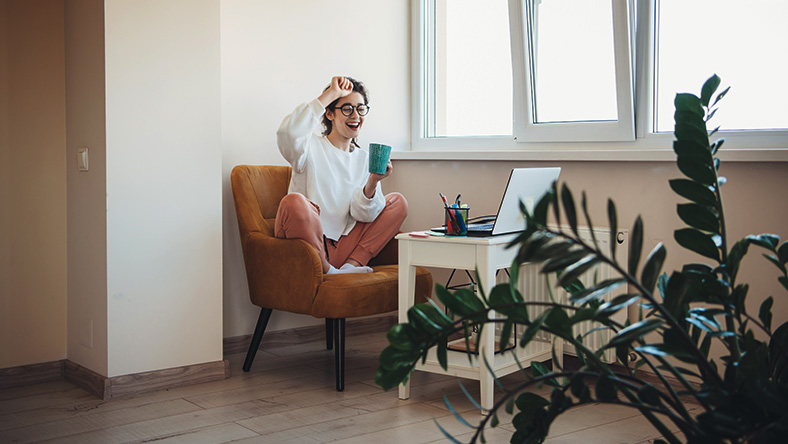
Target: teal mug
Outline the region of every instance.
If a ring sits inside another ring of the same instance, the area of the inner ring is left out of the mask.
[[[391,146],[377,143],[370,143],[369,148],[369,172],[377,174],[385,174],[389,160],[391,151]]]

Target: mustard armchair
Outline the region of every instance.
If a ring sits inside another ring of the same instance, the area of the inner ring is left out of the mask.
[[[287,194],[292,170],[287,166],[262,166],[240,165],[233,168],[231,175],[231,184],[238,222],[251,302],[262,309],[243,366],[243,371],[249,371],[273,310],[304,314],[326,319],[326,347],[335,351],[336,390],[341,392],[344,388],[345,319],[395,311],[398,307],[398,277],[396,239],[389,243],[379,255],[370,262],[373,272],[362,274],[340,274],[324,275],[317,251],[302,239],[282,239],[274,237],[274,222],[280,200]],[[428,299],[432,290],[432,276],[425,268],[417,267],[416,301]]]

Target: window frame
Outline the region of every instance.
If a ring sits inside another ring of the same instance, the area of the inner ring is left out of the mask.
[[[530,38],[531,25],[527,17],[538,15],[534,0],[508,0],[510,16],[510,27],[514,85],[514,139],[521,143],[534,142],[581,142],[590,141],[613,142],[635,140],[634,77],[632,55],[634,37],[629,16],[630,0],[611,0],[613,19],[614,58],[616,82],[617,121],[583,121],[538,123],[534,121],[533,98],[533,46],[526,43]]]
[[[653,54],[656,0],[628,0],[631,7],[637,7],[637,28],[631,49],[634,53],[635,140],[618,142],[594,142],[586,140],[571,142],[516,142],[514,136],[478,137],[426,137],[427,117],[424,102],[427,85],[426,59],[427,7],[432,0],[411,0],[411,150],[392,152],[392,158],[406,160],[492,160],[508,161],[519,160],[552,161],[574,160],[579,161],[675,161],[675,155],[672,149],[673,134],[669,133],[653,133]],[[717,134],[726,139],[726,147],[718,155],[723,161],[788,161],[788,131],[721,131]]]

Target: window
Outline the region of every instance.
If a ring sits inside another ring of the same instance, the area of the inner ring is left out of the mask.
[[[669,132],[673,131],[673,99],[676,92],[685,91],[695,92],[705,79],[710,76],[709,69],[714,69],[725,85],[733,85],[713,122],[726,130],[788,129],[788,115],[784,105],[788,100],[788,91],[782,84],[788,76],[788,65],[785,61],[785,50],[788,45],[788,27],[783,23],[788,16],[788,2],[781,0],[755,0],[744,3],[734,0],[694,0],[690,1],[659,1],[656,17],[656,61],[654,70],[656,103],[654,127],[656,131]]]
[[[512,56],[516,68],[515,83],[515,137],[520,141],[611,141],[634,140],[634,114],[631,40],[629,6],[627,0],[524,0],[510,2],[511,25],[519,39],[513,39]]]
[[[427,137],[497,136],[510,136],[512,132],[512,77],[507,0],[434,0],[427,3],[427,32],[425,36],[427,47],[431,49],[427,58],[427,95],[428,119],[424,128]]]
[[[695,0],[691,2],[644,0],[413,0],[413,151],[559,153],[559,158],[572,158],[567,152],[607,152],[605,159],[620,159],[617,153],[630,152],[629,158],[639,160],[652,158],[671,159],[670,135],[673,125],[673,98],[677,92],[699,93],[700,84],[716,72],[726,85],[733,85],[713,123],[730,132],[724,136],[751,153],[761,149],[767,159],[785,160],[788,149],[788,115],[779,108],[788,98],[788,91],[778,82],[788,74],[782,53],[788,39],[788,29],[779,22],[788,16],[788,2],[781,0],[755,0],[744,3],[732,0]]]

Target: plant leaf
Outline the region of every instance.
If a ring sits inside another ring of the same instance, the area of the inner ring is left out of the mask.
[[[678,272],[673,272],[667,282],[663,295],[664,300],[663,304],[666,310],[675,318],[684,318],[683,313],[687,304],[686,299],[689,287],[689,281],[685,274]]]
[[[531,361],[531,372],[534,378],[548,376],[553,372],[542,363],[538,361]],[[560,387],[558,380],[554,378],[546,379],[545,383],[553,387]]]
[[[596,319],[605,316],[609,316],[621,309],[627,307],[642,298],[640,294],[623,294],[616,297],[600,306],[594,317]]]
[[[528,321],[529,317],[527,307],[523,303],[522,295],[516,289],[517,281],[512,277],[511,283],[503,283],[495,286],[491,291],[489,297],[490,307],[494,309],[498,312],[505,315],[514,322],[519,322],[523,323]]]
[[[679,204],[677,207],[677,212],[679,216],[687,225],[698,229],[715,233],[719,233],[720,228],[720,224],[717,216],[704,206],[693,203],[687,204]]]
[[[716,204],[716,198],[713,192],[709,187],[687,179],[674,179],[669,181],[671,189],[677,194],[691,201],[699,204],[712,206]]]
[[[769,369],[771,374],[776,382],[783,386],[788,382],[788,356],[785,351],[788,350],[788,321],[779,326],[773,333],[768,345],[769,353]]]
[[[590,215],[588,211],[587,204],[587,200],[585,191],[582,191],[582,197],[581,204],[587,225],[589,229],[591,238],[595,248],[599,248],[591,220]]]
[[[788,290],[788,276],[780,276],[779,278],[778,276],[778,281],[782,284],[785,289]]]
[[[677,160],[677,165],[680,171],[686,176],[695,181],[704,185],[714,185],[717,181],[716,176],[710,164],[699,159],[684,155],[678,155]],[[674,143],[674,148],[675,150],[676,143]]]
[[[500,341],[500,349],[505,350],[509,343],[511,336],[514,323],[508,319],[504,323],[501,330]]]
[[[659,391],[653,386],[648,384],[641,386],[638,390],[638,397],[644,402],[651,405],[657,406],[661,405],[661,399],[659,395]]]
[[[719,251],[715,242],[710,236],[694,229],[690,228],[686,228],[684,229],[676,230],[674,233],[674,238],[682,247],[719,262]]]
[[[761,305],[759,311],[759,318],[767,330],[771,330],[772,314],[771,310],[773,305],[773,297],[769,296]]]
[[[571,378],[570,383],[570,388],[571,392],[579,401],[581,403],[589,402],[591,399],[590,389],[588,387],[585,383],[583,376],[578,374],[574,374]]]
[[[708,107],[712,96],[720,84],[720,79],[715,73],[706,81],[702,87],[700,101],[703,106]]]
[[[785,265],[781,263],[779,259],[775,256],[774,256],[767,254],[763,254],[764,257],[775,265],[783,274],[784,275],[788,272],[786,269]]]
[[[568,285],[574,281],[580,276],[594,266],[599,263],[599,259],[594,256],[588,256],[576,262],[565,269],[561,274],[557,282],[558,285],[564,286]]]
[[[715,142],[711,145],[711,149],[712,155],[716,155],[719,150],[723,144],[724,144],[725,140],[724,138],[720,138]]]
[[[637,273],[637,269],[642,252],[643,236],[643,223],[641,218],[639,215],[635,221],[630,236],[629,262],[628,265],[628,273],[634,277]]]
[[[656,356],[668,356],[668,353],[660,348],[659,346],[653,345],[645,345],[641,346],[638,346],[634,348],[635,351]]]
[[[452,324],[452,321],[448,318],[439,310],[427,303],[422,303],[412,306],[407,313],[408,319],[413,326],[431,334],[440,332],[443,327]]]
[[[783,243],[782,243],[777,250],[777,254],[779,259],[782,264],[787,264],[788,262],[788,241],[787,241]]]
[[[712,104],[712,106],[716,105],[728,92],[730,90],[730,86],[726,88],[723,91],[718,94],[715,100]]]
[[[587,251],[580,249],[573,250],[564,252],[563,255],[559,255],[545,261],[540,271],[545,274],[563,270],[576,263],[585,259],[593,257]]]
[[[572,195],[571,191],[566,184],[562,184],[561,197],[565,213],[569,224],[573,232],[578,236],[577,223],[577,217],[574,199]]]
[[[485,310],[485,305],[474,292],[466,288],[462,288],[452,292],[440,285],[436,285],[435,291],[437,296],[441,303],[453,313],[460,317],[469,317]]]
[[[735,243],[728,254],[726,266],[732,281],[735,281],[739,268],[741,260],[747,252],[749,247],[749,243],[745,238]]]
[[[749,235],[745,238],[752,244],[754,244],[773,251],[777,248],[780,239],[779,236],[772,234],[762,234],[758,235]]]
[[[605,280],[574,294],[571,294],[569,300],[574,303],[581,305],[591,300],[599,297],[613,290],[626,282],[626,280],[622,278],[614,278]]]
[[[617,214],[614,202],[610,199],[608,199],[608,204],[607,208],[610,232],[610,256],[615,262],[616,254],[617,239],[616,238],[618,230],[617,225]]]
[[[602,374],[597,380],[595,391],[597,398],[603,401],[612,401],[616,400],[618,396],[616,387],[611,378],[606,374]]]
[[[414,343],[411,337],[411,332],[408,330],[413,328],[408,324],[397,324],[391,327],[387,333],[387,338],[391,346],[401,350],[412,350],[414,347]]]
[[[554,196],[554,188],[551,187],[540,199],[534,207],[533,212],[533,218],[536,223],[541,226],[545,226],[547,222],[547,218],[548,210],[549,206],[553,200]]]
[[[647,318],[621,330],[606,344],[604,348],[611,348],[620,345],[628,345],[639,338],[659,328],[663,323],[662,319],[654,318]]]
[[[674,103],[675,109],[690,112],[696,115],[696,117],[702,119],[704,114],[702,106],[699,98],[693,94],[685,93],[680,93],[675,95]]]
[[[545,319],[544,324],[545,326],[554,330],[557,335],[566,338],[571,338],[572,334],[572,330],[567,313],[562,307],[552,307],[545,313],[548,313]]]
[[[524,347],[528,345],[542,327],[545,319],[549,312],[549,309],[540,315],[529,324],[523,333],[520,339],[520,347]]]
[[[436,351],[437,356],[439,364],[445,371],[448,367],[447,346],[447,342],[445,338],[438,341]]]
[[[644,288],[649,292],[653,292],[657,280],[665,260],[667,251],[662,243],[659,243],[652,252],[651,252],[644,265],[641,276],[641,282]]]

